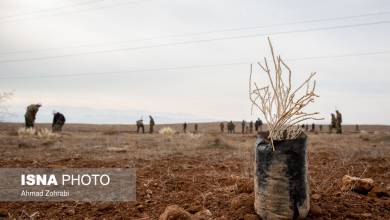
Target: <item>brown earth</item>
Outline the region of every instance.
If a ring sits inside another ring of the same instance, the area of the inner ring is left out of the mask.
[[[192,214],[205,208],[211,211],[214,219],[256,219],[251,203],[253,195],[253,154],[255,135],[247,134],[219,134],[217,124],[199,124],[200,133],[195,135],[178,133],[170,137],[159,134],[134,134],[135,126],[115,125],[67,125],[61,137],[47,139],[34,137],[19,137],[17,133],[20,124],[0,124],[0,167],[72,167],[76,168],[123,167],[135,167],[137,171],[137,202],[98,203],[68,202],[0,202],[0,218],[27,219],[157,219],[167,206],[176,204]],[[309,167],[312,210],[307,219],[390,219],[390,198],[386,196],[390,188],[390,126],[359,126],[366,131],[363,135],[352,132],[355,126],[347,126],[343,135],[329,134],[325,132],[317,134],[309,133]],[[375,182],[375,192],[367,195],[361,195],[354,192],[341,192],[340,187],[341,179],[345,174],[365,178],[372,178]],[[168,125],[179,131],[182,125]],[[38,125],[39,129],[49,125]],[[190,125],[188,130],[192,130],[194,126]],[[245,198],[241,202],[236,198]]]

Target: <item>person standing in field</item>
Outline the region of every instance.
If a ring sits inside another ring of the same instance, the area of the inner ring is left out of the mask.
[[[198,131],[198,124],[196,122],[194,125],[194,133],[197,133]]]
[[[338,134],[342,134],[342,117],[341,113],[337,110],[336,111],[336,133]]]
[[[260,118],[258,118],[255,123],[255,128],[256,132],[262,131],[262,125],[263,123]]]
[[[188,123],[184,122],[183,127],[183,132],[186,133],[187,131],[187,124]]]
[[[250,121],[249,124],[249,133],[252,134],[253,132],[253,121]]]
[[[140,131],[140,129],[142,129],[142,133],[145,133],[144,124],[143,123],[143,119],[138,120],[136,121],[137,129],[137,133],[141,132]]]
[[[149,125],[149,133],[153,133],[154,132],[154,128],[155,122],[152,116],[150,114],[149,116],[150,120]]]
[[[66,120],[64,115],[58,112],[53,112],[53,117],[52,128],[52,132],[61,132],[62,130],[63,125],[64,125]]]
[[[220,130],[222,134],[224,131],[224,122],[221,122],[220,125]]]
[[[355,132],[360,132],[360,129],[358,124],[356,124],[355,127]]]
[[[329,127],[329,133],[332,133],[333,129],[336,129],[336,125],[337,121],[336,123],[336,118],[335,114],[331,113],[331,123]]]
[[[244,119],[241,124],[242,128],[242,134],[246,133],[245,132],[246,123]]]
[[[227,123],[227,126],[228,134],[232,133],[232,130],[231,121]]]
[[[231,120],[227,125],[228,129],[228,133],[234,133],[235,131],[235,126],[233,122]]]
[[[33,128],[34,126],[35,121],[37,112],[39,111],[39,108],[43,105],[39,104],[32,104],[27,107],[25,115],[25,127],[28,128]]]

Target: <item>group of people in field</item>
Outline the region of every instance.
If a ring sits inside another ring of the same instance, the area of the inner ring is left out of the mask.
[[[252,122],[254,121],[250,121],[247,126],[247,124],[245,120],[244,119],[241,123],[241,132],[242,134],[249,133],[253,133],[253,127],[254,127],[256,132],[262,131],[262,127],[263,123],[259,117],[259,119],[255,121],[255,123]],[[235,133],[235,124],[231,121],[226,123],[227,131],[229,133]],[[220,125],[219,123],[221,133],[224,133],[225,128],[225,124],[224,122],[220,122]]]
[[[337,134],[342,134],[342,115],[337,109],[335,113],[331,113],[331,122],[329,125],[329,133],[332,133],[334,129],[335,130]],[[316,130],[316,126],[313,122],[310,129],[308,124],[303,124],[301,125],[301,129],[306,131],[307,132],[315,132]],[[319,131],[322,132],[323,130],[323,125],[320,124],[319,127]],[[359,131],[359,127],[357,124],[355,127],[355,131]]]
[[[42,105],[40,104],[32,104],[27,107],[25,115],[25,127],[28,128],[34,128],[35,121],[37,113],[38,113],[39,109]],[[66,120],[65,116],[62,113],[53,111],[52,131],[55,132],[61,132]]]
[[[25,115],[25,128],[33,128],[35,122],[36,116],[42,104],[32,104],[27,107]],[[255,122],[251,121],[248,124],[244,119],[241,123],[241,134],[249,134],[253,133],[253,127],[256,132],[261,132],[263,124],[262,120],[259,117]],[[334,128],[338,134],[342,134],[342,115],[337,109],[336,112],[331,114],[331,123],[329,126],[329,133],[333,133],[332,132]],[[66,120],[64,115],[62,113],[53,111],[52,132],[61,132]],[[137,133],[145,133],[145,127],[142,119],[136,121]],[[230,134],[235,133],[235,125],[232,120],[226,123],[227,131]],[[155,121],[153,117],[149,114],[149,134],[154,132]],[[313,132],[315,131],[315,126],[314,122],[311,126],[311,130],[309,130],[309,125],[301,125],[302,129]],[[220,128],[220,132],[223,133],[225,132],[225,122],[220,122],[219,126]],[[187,129],[188,125],[187,122],[184,122],[183,127],[183,132],[187,134]],[[198,125],[199,124],[195,123],[193,132],[196,133],[198,132]],[[322,130],[322,125],[319,125],[320,133]]]
[[[137,120],[136,123],[137,129],[137,133],[140,133],[141,129],[143,134],[144,132],[145,134],[145,127],[143,123],[143,119],[139,119],[141,120]],[[155,122],[153,117],[150,114],[149,117],[149,133],[153,133],[154,131]]]

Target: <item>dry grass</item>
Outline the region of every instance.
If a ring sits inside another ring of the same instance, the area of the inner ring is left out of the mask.
[[[47,139],[51,139],[60,137],[60,135],[56,133],[54,133],[48,129],[47,128],[43,128],[38,130],[34,128],[19,128],[17,132],[18,133],[18,137],[23,138],[32,138]]]
[[[19,137],[24,138],[28,137],[32,137],[35,136],[36,132],[37,131],[33,128],[27,128],[21,127],[23,128],[19,128],[17,132]]]
[[[175,130],[174,130],[170,127],[165,127],[159,130],[159,134],[164,135],[162,136],[168,137],[173,136],[175,134]]]
[[[60,137],[60,135],[56,133],[54,133],[48,129],[46,128],[42,128],[44,129],[40,129],[37,134],[38,138],[45,139],[49,139],[56,138]]]

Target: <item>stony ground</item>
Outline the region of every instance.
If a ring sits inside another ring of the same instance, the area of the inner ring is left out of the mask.
[[[0,202],[0,218],[27,219],[157,219],[168,205],[176,204],[192,214],[206,208],[212,213],[213,219],[250,219],[253,215],[253,154],[255,135],[247,134],[219,134],[217,124],[200,124],[200,133],[195,135],[179,133],[169,137],[158,134],[136,134],[133,126],[115,125],[67,125],[61,137],[48,138],[40,137],[19,137],[17,131],[21,124],[0,124],[0,167],[124,167],[135,167],[137,171],[137,201],[116,203],[46,202]],[[307,219],[390,219],[390,198],[385,195],[390,192],[390,127],[382,126],[360,126],[364,133],[355,133],[352,126],[346,128],[343,135],[329,134],[325,132],[309,134],[309,167],[312,209]],[[375,191],[365,196],[352,192],[341,192],[340,187],[341,178],[347,174],[360,177],[369,177],[375,180]],[[168,125],[179,131],[181,125]],[[38,125],[40,129],[49,125]],[[237,197],[241,205],[236,206]],[[193,128],[190,124],[189,131]]]

